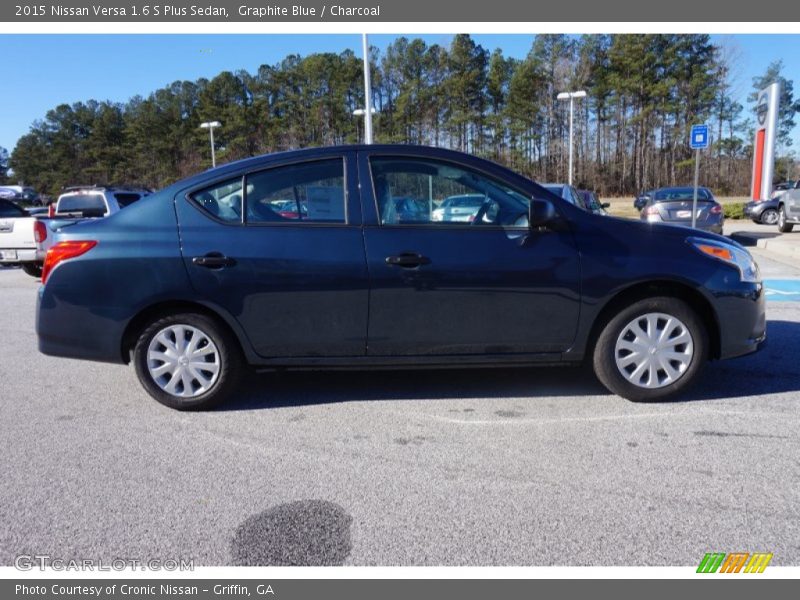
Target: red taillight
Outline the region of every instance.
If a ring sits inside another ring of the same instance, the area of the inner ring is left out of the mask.
[[[52,217],[51,218],[55,216],[55,210],[56,206],[55,203],[51,203],[48,207],[48,217]]]
[[[717,204],[714,204],[709,211],[712,214],[718,214],[722,213],[723,210],[721,205]]]
[[[47,238],[47,227],[42,221],[38,220],[34,224],[34,239],[37,244],[44,242]]]
[[[50,273],[60,262],[77,257],[89,251],[97,245],[97,241],[89,240],[83,240],[81,241],[70,241],[58,242],[49,249],[46,254],[41,279],[44,285]]]
[[[659,213],[658,207],[654,205],[651,205],[644,208],[643,213],[646,215],[658,215]]]

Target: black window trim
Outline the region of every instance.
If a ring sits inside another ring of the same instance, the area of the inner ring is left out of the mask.
[[[366,158],[369,171],[370,186],[373,196],[373,202],[376,216],[377,224],[368,226],[380,228],[431,229],[446,231],[460,230],[481,231],[527,231],[531,228],[524,226],[486,224],[474,225],[467,223],[455,223],[443,226],[439,223],[434,222],[420,223],[400,223],[386,224],[382,222],[380,209],[374,183],[372,158],[401,158],[423,160],[448,163],[464,170],[470,170],[495,180],[502,180],[502,179],[480,168],[447,158],[432,157],[411,153],[397,153],[381,151],[373,153],[366,149]]]
[[[195,194],[212,188],[216,185],[234,181],[238,178],[243,188],[245,180],[244,173],[237,175],[231,175],[208,181],[193,187],[186,191],[183,195],[189,205],[206,217],[217,223],[228,226],[239,227],[243,225],[243,213],[240,217],[238,221],[233,221],[219,218],[218,216],[212,214],[200,205],[194,197]]]
[[[193,197],[196,193],[210,188],[217,184],[235,180],[237,175],[222,176],[192,187],[183,194],[186,201],[196,210],[208,218],[220,224],[232,227],[294,227],[298,226],[309,227],[353,227],[350,223],[348,175],[348,158],[346,154],[336,154],[330,157],[322,156],[301,158],[264,165],[238,174],[241,183],[242,195],[241,213],[239,221],[231,221],[219,218],[203,208]],[[343,179],[345,218],[345,223],[301,221],[271,222],[249,222],[246,217],[247,213],[247,193],[246,188],[247,176],[283,167],[306,163],[328,161],[341,159],[343,171]]]

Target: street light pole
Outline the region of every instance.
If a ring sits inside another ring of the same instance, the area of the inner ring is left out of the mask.
[[[200,128],[208,129],[210,134],[210,140],[212,163],[212,168],[216,168],[215,153],[215,149],[214,136],[213,129],[222,125],[219,121],[211,121],[209,122],[204,122],[200,124]]]
[[[362,36],[363,65],[364,73],[365,103],[364,115],[365,119],[365,144],[372,144],[373,139],[372,132],[372,118],[373,110],[371,104],[371,80],[370,75],[369,52],[368,36],[365,32]]]
[[[568,181],[569,185],[573,185],[573,122],[574,98],[582,98],[586,96],[586,92],[582,90],[578,91],[558,93],[557,98],[559,100],[564,100],[569,99],[569,152],[568,175]]]
[[[361,117],[362,116],[366,117],[367,112],[363,109],[355,109],[352,114],[357,117]],[[369,130],[366,124],[366,119],[365,122],[365,143],[371,143],[371,135],[369,141],[367,141],[367,136],[366,132]],[[375,107],[371,107],[370,112],[370,117],[378,112]]]

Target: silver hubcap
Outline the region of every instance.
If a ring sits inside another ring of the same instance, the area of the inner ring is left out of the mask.
[[[178,324],[167,327],[156,334],[149,344],[147,356],[148,371],[154,382],[163,390],[170,395],[183,398],[191,398],[201,395],[213,387],[218,379],[220,368],[220,356],[217,348],[211,339],[202,331],[192,326]]]
[[[778,216],[778,225],[782,227],[785,225],[785,215],[784,213],[782,208]]]
[[[778,220],[778,215],[777,211],[772,210],[768,210],[763,214],[762,219],[765,224],[775,224]]]
[[[617,340],[615,348],[615,361],[620,373],[631,383],[641,388],[656,389],[672,384],[682,377],[690,365],[693,357],[693,340],[688,328],[676,317],[662,313],[648,313],[634,319],[624,327]]]

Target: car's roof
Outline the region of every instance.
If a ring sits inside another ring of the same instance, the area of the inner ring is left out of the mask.
[[[429,158],[447,160],[473,166],[495,175],[509,177],[530,182],[530,179],[504,166],[490,160],[454,150],[421,145],[363,144],[353,144],[299,149],[284,151],[246,158],[221,165],[196,174],[181,180],[165,189],[173,190],[186,189],[212,181],[218,181],[229,175],[234,175],[250,169],[268,168],[271,164],[296,161],[311,160],[361,151],[376,155],[382,154],[399,156],[407,155],[411,158]],[[535,185],[541,185],[534,181]]]

